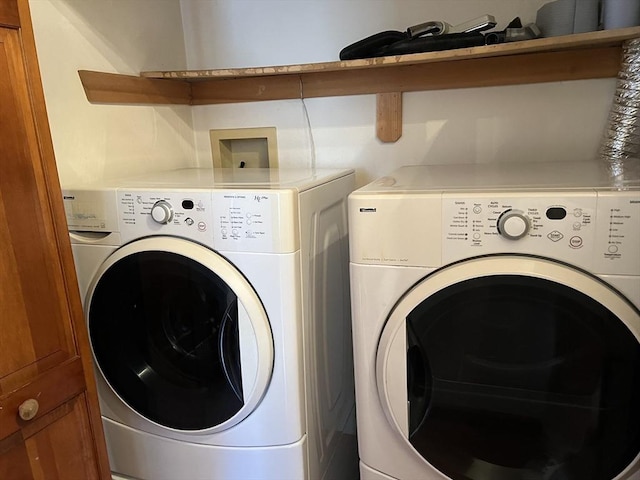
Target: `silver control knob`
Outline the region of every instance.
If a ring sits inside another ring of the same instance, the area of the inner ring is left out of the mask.
[[[530,228],[530,221],[521,210],[508,210],[503,212],[498,219],[497,226],[498,232],[504,237],[511,240],[517,240],[525,236],[528,232]]]
[[[170,222],[173,218],[173,210],[171,205],[167,201],[161,200],[154,204],[151,210],[151,215],[154,221],[160,224],[166,224]]]

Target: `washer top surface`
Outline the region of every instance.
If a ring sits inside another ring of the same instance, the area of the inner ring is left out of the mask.
[[[405,166],[357,190],[365,194],[380,193],[426,192],[452,190],[483,191],[512,190],[541,190],[590,188],[607,189],[632,188],[640,186],[640,178],[637,174],[629,175],[622,179],[612,179],[604,162],[549,162],[472,164],[422,165]]]
[[[161,189],[165,190],[182,189],[232,189],[236,188],[275,189],[284,189],[300,191],[304,191],[337,178],[350,174],[354,170],[348,169],[279,169],[257,168],[232,169],[226,168],[215,169],[205,168],[184,168],[180,169],[145,174],[137,176],[103,181],[98,184],[80,186],[80,189],[109,188],[107,187],[124,188]],[[64,188],[77,189],[75,185]]]

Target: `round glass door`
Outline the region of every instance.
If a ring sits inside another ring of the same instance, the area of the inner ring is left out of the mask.
[[[88,327],[96,363],[105,380],[121,400],[137,413],[156,424],[178,430],[208,430],[223,429],[235,424],[247,416],[261,398],[268,383],[273,363],[273,351],[271,335],[266,314],[257,296],[243,276],[223,258],[202,246],[180,239],[154,237],[129,244],[114,253],[101,268],[89,292],[88,313]]]
[[[613,480],[637,463],[640,450],[640,316],[636,309],[597,279],[562,265],[540,259],[496,257],[461,263],[426,278],[402,299],[390,317],[382,335],[378,357],[378,386],[389,420],[402,432],[413,450],[435,468],[454,480]],[[397,373],[401,367],[405,374],[398,380]]]

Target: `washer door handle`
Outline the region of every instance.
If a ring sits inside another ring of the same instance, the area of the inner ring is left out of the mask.
[[[236,397],[243,402],[242,387],[239,369],[234,365],[229,363],[228,357],[231,353],[227,343],[232,341],[232,334],[227,332],[229,328],[237,327],[237,323],[232,317],[230,312],[234,303],[230,303],[224,313],[224,316],[220,331],[219,340],[219,347],[220,359],[224,374]],[[235,345],[237,346],[237,335]],[[239,364],[239,359],[236,360]]]

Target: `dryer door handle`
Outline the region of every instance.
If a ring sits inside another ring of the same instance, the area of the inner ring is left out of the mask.
[[[407,350],[406,354],[407,378],[407,391],[409,434],[410,438],[415,433],[422,424],[427,415],[429,409],[432,396],[432,374],[428,357],[413,330],[410,323],[407,321]]]

